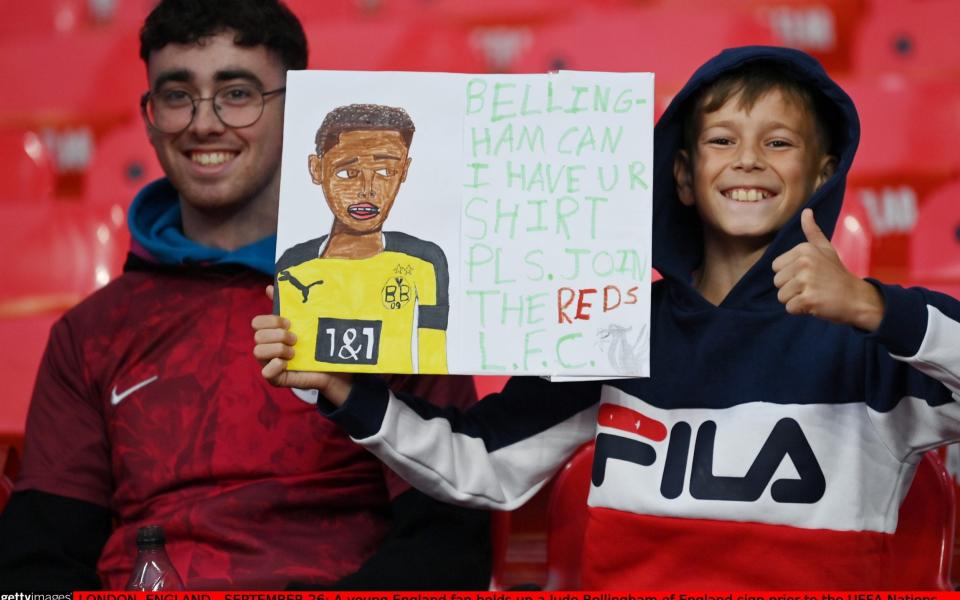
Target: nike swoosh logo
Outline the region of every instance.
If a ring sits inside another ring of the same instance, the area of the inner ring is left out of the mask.
[[[158,379],[157,375],[156,375],[144,380],[125,390],[119,394],[115,385],[111,394],[111,403],[115,406],[117,405],[128,396],[133,393],[152,383]]]

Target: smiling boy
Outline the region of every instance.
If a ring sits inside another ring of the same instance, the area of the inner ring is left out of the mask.
[[[277,262],[278,299],[284,315],[290,318],[302,349],[292,368],[306,370],[318,369],[400,373],[447,373],[445,339],[448,316],[448,273],[445,255],[439,246],[403,233],[382,231],[411,163],[409,151],[415,124],[403,109],[378,105],[356,104],[333,109],[325,118],[316,135],[316,153],[308,156],[308,168],[313,183],[320,186],[334,219],[330,234],[292,247]]]
[[[584,441],[596,440],[582,559],[582,584],[585,589],[911,589],[920,584],[905,577],[888,550],[901,503],[924,451],[960,439],[960,301],[941,294],[861,279],[847,272],[828,239],[838,216],[860,132],[854,104],[809,55],[785,48],[748,47],[726,50],[698,69],[655,126],[653,264],[664,278],[651,289],[651,378],[556,384],[520,377],[464,414],[454,416],[418,399],[397,396],[370,378],[348,379],[283,370],[291,337],[276,317],[258,316],[255,356],[265,363],[263,375],[276,384],[315,387],[337,408],[328,414],[355,438],[426,493],[470,505],[510,509],[530,498]]]

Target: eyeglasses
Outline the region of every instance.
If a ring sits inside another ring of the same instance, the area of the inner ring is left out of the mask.
[[[250,84],[239,84],[221,88],[210,98],[195,97],[181,89],[175,89],[147,92],[141,98],[141,108],[150,126],[160,132],[167,134],[177,134],[187,129],[195,118],[199,102],[211,100],[214,112],[223,125],[233,128],[242,128],[252,126],[262,115],[266,98],[271,95],[285,92],[285,87],[264,92]]]

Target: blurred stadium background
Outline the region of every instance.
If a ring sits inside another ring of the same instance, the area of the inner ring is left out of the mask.
[[[696,66],[726,46],[768,43],[801,48],[816,56],[853,97],[861,113],[863,133],[836,239],[849,266],[858,273],[904,284],[920,284],[960,296],[960,39],[955,30],[960,17],[959,0],[292,0],[287,2],[304,23],[310,45],[310,68],[326,69],[525,73],[562,69],[656,72],[658,114]],[[146,88],[144,68],[138,57],[138,29],[154,2],[147,0],[0,0],[0,251],[7,257],[0,268],[0,370],[6,390],[0,404],[0,444],[20,446],[30,393],[50,325],[65,310],[119,273],[129,243],[125,211],[139,187],[162,175],[139,118],[138,98]],[[526,516],[514,524],[503,584],[543,583],[543,544],[523,542],[524,526],[541,533],[546,511],[543,497],[525,508]],[[478,379],[481,390],[499,387],[501,379]]]

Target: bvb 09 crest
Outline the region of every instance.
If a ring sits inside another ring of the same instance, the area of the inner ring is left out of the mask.
[[[382,302],[384,307],[390,310],[398,310],[407,305],[411,297],[411,290],[406,277],[400,276],[392,276],[387,281],[383,287],[381,293]]]

